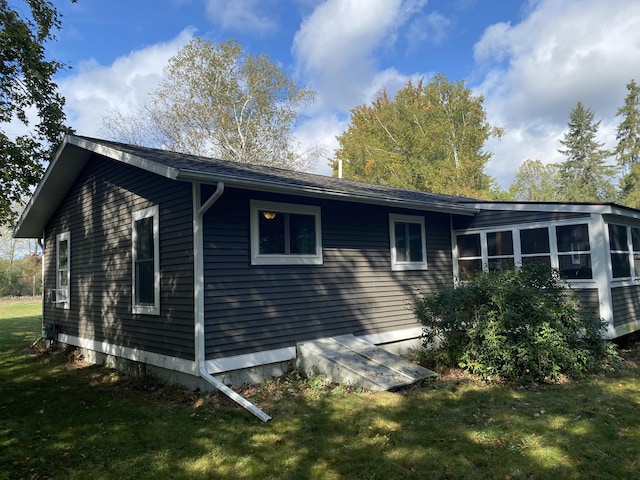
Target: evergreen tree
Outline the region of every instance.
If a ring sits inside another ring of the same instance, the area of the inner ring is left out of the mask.
[[[617,144],[615,151],[619,164],[626,169],[629,169],[631,165],[640,163],[640,87],[633,79],[627,86],[628,93],[625,99],[625,105],[617,111],[616,116],[621,116],[623,119],[618,127],[616,136]]]
[[[626,97],[624,106],[618,110],[616,115],[622,117],[622,121],[618,127],[616,139],[618,143],[615,150],[618,163],[624,174],[621,180],[620,203],[636,208],[640,207],[640,87],[633,79],[627,86],[628,93]]]
[[[614,188],[611,180],[614,173],[613,167],[606,165],[605,161],[610,156],[610,152],[603,148],[604,144],[597,141],[596,136],[601,122],[594,122],[594,113],[579,101],[576,106],[570,113],[569,130],[560,142],[566,148],[558,151],[568,158],[560,165],[559,186],[562,200],[570,202],[603,202],[612,201],[614,197]]]

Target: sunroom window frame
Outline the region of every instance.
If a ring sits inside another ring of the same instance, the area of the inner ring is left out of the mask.
[[[527,224],[517,224],[506,226],[499,226],[488,228],[476,228],[465,230],[457,230],[453,232],[452,241],[452,246],[454,253],[454,276],[457,282],[465,282],[469,280],[460,278],[459,260],[481,259],[481,272],[488,272],[488,260],[493,257],[488,256],[488,246],[487,235],[491,233],[512,231],[513,252],[514,264],[516,268],[521,267],[523,258],[538,256],[550,257],[551,268],[560,269],[560,256],[570,254],[570,252],[559,252],[556,227],[586,225],[589,245],[589,250],[575,251],[576,255],[590,255],[592,266],[592,278],[566,278],[573,284],[589,283],[594,281],[593,258],[596,253],[592,237],[594,226],[590,220],[572,219],[563,221],[547,222],[538,222]],[[522,255],[520,232],[539,228],[546,228],[549,241],[549,253],[527,254]],[[460,257],[457,246],[457,236],[473,235],[480,234],[481,256],[465,257]]]

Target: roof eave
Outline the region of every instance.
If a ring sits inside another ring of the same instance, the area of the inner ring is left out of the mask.
[[[14,229],[13,236],[17,238],[40,238],[46,225],[64,197],[92,155],[96,154],[175,180],[178,174],[178,170],[148,160],[74,135],[67,135],[61,143]]]
[[[224,182],[226,186],[267,192],[288,194],[319,198],[331,198],[342,201],[399,207],[423,211],[430,211],[463,215],[473,216],[480,210],[474,206],[451,204],[446,204],[442,202],[423,202],[365,196],[312,186],[302,186],[262,180],[258,181],[254,180],[240,179],[236,177],[217,174],[211,174],[188,170],[180,170],[176,178],[183,181],[207,183]]]

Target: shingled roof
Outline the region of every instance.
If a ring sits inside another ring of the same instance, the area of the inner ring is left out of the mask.
[[[466,203],[471,199],[351,181],[320,175],[293,171],[258,165],[234,162],[80,136],[68,135],[56,153],[16,227],[14,235],[18,237],[34,238],[42,236],[42,230],[91,156],[96,154],[121,162],[179,181],[194,181],[204,183],[224,182],[226,186],[315,197],[330,198],[353,202],[392,205],[420,210],[437,211],[473,215],[478,211]]]

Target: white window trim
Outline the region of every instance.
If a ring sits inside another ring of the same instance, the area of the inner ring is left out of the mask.
[[[322,231],[321,233],[321,208],[317,206],[284,203],[255,200],[250,200],[250,227],[251,261],[251,265],[323,265]],[[315,254],[259,254],[260,241],[259,230],[259,211],[267,210],[279,213],[286,213],[314,215],[315,220],[316,250]]]
[[[411,215],[389,214],[390,249],[391,251],[391,267],[392,271],[423,270],[427,270],[426,230],[424,217]],[[398,261],[397,258],[395,232],[395,222],[404,223],[420,224],[421,234],[421,244],[423,261],[419,262],[403,261]]]
[[[70,231],[59,233],[56,237],[56,267],[55,271],[56,279],[56,286],[54,302],[58,308],[70,309],[70,292],[71,252]],[[60,242],[67,241],[67,278],[66,287],[61,286],[59,280],[60,258]]]
[[[628,225],[612,222],[607,222],[605,227],[606,235],[606,242],[608,247],[609,257],[609,277],[611,282],[622,283],[637,284],[640,280],[640,276],[635,274],[636,268],[635,254],[639,252],[633,250],[632,229],[639,227],[632,225]],[[611,241],[609,229],[609,225],[615,225],[626,228],[627,234],[627,250],[625,251],[611,249]],[[613,267],[611,257],[611,253],[626,254],[628,259],[630,271],[630,276],[613,277]]]
[[[518,224],[499,227],[465,229],[467,230],[455,230],[452,235],[453,269],[454,278],[459,279],[459,268],[458,261],[462,259],[481,259],[482,271],[486,272],[488,268],[488,259],[498,257],[488,257],[487,234],[495,232],[511,231],[514,244],[514,260],[516,267],[522,267],[522,258],[529,256],[550,255],[552,269],[559,269],[559,256],[575,254],[591,255],[593,279],[566,279],[571,285],[589,284],[594,283],[596,273],[593,264],[597,251],[595,247],[597,242],[594,238],[596,226],[592,220],[576,218],[549,222],[538,222],[527,224]],[[556,226],[564,226],[581,225],[586,224],[588,228],[589,241],[590,249],[571,252],[559,252],[557,246]],[[530,254],[522,255],[520,247],[520,231],[537,228],[548,228],[550,253]],[[457,250],[457,235],[480,234],[481,250],[481,256],[461,257]],[[607,238],[608,244],[608,230],[605,226]]]
[[[160,261],[159,238],[159,208],[157,204],[153,206],[142,210],[132,212],[132,221],[131,225],[132,237],[132,313],[137,314],[160,315]],[[135,222],[149,217],[153,218],[154,265],[154,305],[138,305],[135,303],[137,298],[136,285],[136,278],[135,278],[137,254],[136,249],[136,237]]]

